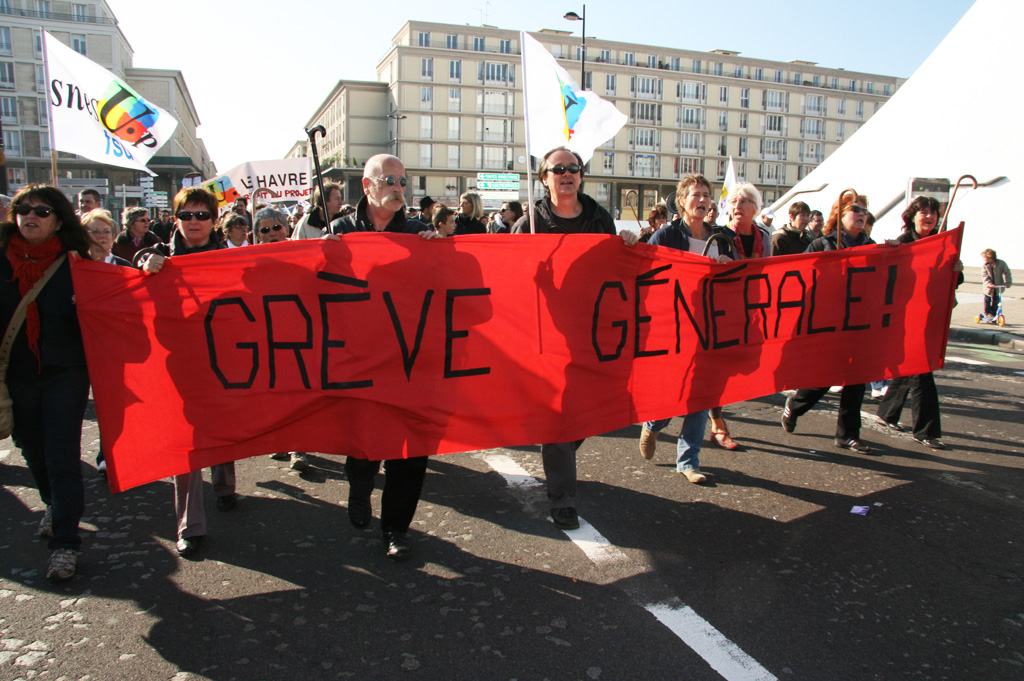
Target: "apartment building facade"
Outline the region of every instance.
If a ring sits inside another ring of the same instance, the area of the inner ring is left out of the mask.
[[[149,167],[158,174],[153,188],[173,194],[185,175],[195,173],[208,177],[213,175],[214,167],[205,146],[196,134],[199,119],[180,71],[133,68],[133,49],[119,27],[115,16],[105,0],[80,0],[76,2],[41,0],[0,0],[0,114],[10,194],[26,183],[52,181],[42,37],[41,28],[78,52],[112,72],[155,103],[169,111],[179,122],[174,138],[162,147],[151,160]],[[101,164],[75,155],[58,152],[58,173],[61,186],[70,189],[106,179],[107,188],[98,188],[113,208],[113,187],[138,185],[140,172]]]
[[[624,129],[594,153],[584,189],[615,214],[631,218],[639,195],[643,212],[673,190],[679,176],[701,171],[713,182],[723,181],[729,156],[733,157],[738,177],[757,184],[768,205],[779,198],[852,135],[900,86],[904,79],[824,67],[805,61],[780,62],[751,58],[729,50],[705,52],[587,38],[585,87],[614,103],[629,119]],[[377,68],[378,80],[388,89],[388,108],[375,114],[388,125],[386,150],[404,159],[410,179],[410,201],[424,195],[452,199],[474,186],[478,172],[513,172],[525,177],[527,167],[519,32],[502,28],[409,21],[399,30]],[[580,73],[580,39],[563,30],[544,30],[532,33],[576,79]]]

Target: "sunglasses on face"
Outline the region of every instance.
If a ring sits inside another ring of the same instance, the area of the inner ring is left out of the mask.
[[[407,177],[396,178],[390,175],[386,177],[371,177],[373,179],[384,182],[389,186],[393,186],[397,183],[402,187],[406,187],[408,183]]]
[[[31,206],[24,204],[19,204],[14,210],[15,213],[20,216],[26,216],[33,212],[38,218],[45,218],[49,216],[53,213],[53,209],[40,205]]]
[[[572,174],[579,174],[582,168],[576,164],[571,164],[566,166],[559,164],[548,169],[548,171],[558,175],[562,175],[568,172]]]
[[[276,224],[270,227],[263,227],[259,229],[261,234],[267,234],[272,230],[276,232],[281,230],[284,228],[280,224]]]
[[[176,215],[177,219],[183,222],[191,221],[194,218],[199,221],[206,221],[212,219],[212,213],[205,211],[179,211]]]
[[[867,213],[867,209],[857,204],[851,204],[847,209],[855,214]]]

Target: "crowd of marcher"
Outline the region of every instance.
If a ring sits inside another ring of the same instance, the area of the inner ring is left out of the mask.
[[[416,234],[427,240],[463,234],[619,234],[624,249],[640,242],[701,254],[721,262],[831,250],[872,246],[867,197],[847,191],[825,216],[799,201],[789,207],[789,222],[772,232],[774,216],[753,184],[741,183],[728,196],[728,224],[719,226],[711,183],[698,173],[681,178],[672,198],[650,210],[647,228],[617,231],[610,213],[582,190],[584,163],[576,153],[561,147],[544,156],[537,173],[545,191],[531,216],[514,200],[485,216],[480,196],[472,191],[460,196],[457,208],[424,197],[413,212],[406,209],[407,176],[400,158],[376,155],[365,163],[361,196],[355,205],[345,205],[342,187],[330,181],[315,189],[310,205],[299,204],[290,212],[269,204],[250,207],[243,197],[222,213],[216,196],[199,187],[187,187],[174,196],[173,207],[152,219],[146,209],[133,207],[122,211],[120,232],[96,192],[87,189],[78,196],[78,212],[61,190],[45,185],[27,185],[9,202],[0,196],[0,249],[0,321],[6,330],[22,300],[40,283],[10,350],[7,381],[13,403],[15,444],[20,448],[46,508],[38,529],[51,552],[46,576],[54,581],[73,577],[81,538],[78,528],[85,502],[80,457],[81,428],[89,392],[89,378],[75,308],[68,255],[99,260],[158,276],[167,260],[179,255],[308,238],[340,239],[353,232]],[[430,451],[385,461],[380,523],[387,557],[405,560],[413,551],[406,535],[419,501]],[[938,394],[932,374],[894,378],[878,408],[879,423],[901,432],[900,413],[908,396],[912,402],[914,439],[930,449],[942,449]],[[578,529],[576,453],[583,440],[540,445],[553,523],[561,529]],[[693,484],[706,482],[699,458],[707,424],[711,422],[711,442],[728,450],[742,446],[730,434],[721,407],[683,415],[675,469]],[[189,557],[200,550],[206,533],[201,470],[174,476],[178,554]],[[350,456],[345,463],[349,487],[347,510],[351,525],[362,529],[372,522],[371,494],[381,462]],[[860,434],[865,385],[842,385],[835,446],[861,453],[872,452]],[[903,234],[883,247],[896,247],[936,233],[939,203],[920,196],[903,211]],[[784,431],[794,433],[799,419],[830,390],[826,386],[801,389],[787,399],[780,416]],[[231,511],[237,504],[234,463],[212,467],[213,486],[219,511]],[[989,250],[985,252],[986,313],[1010,279],[1008,267]],[[654,458],[659,433],[671,419],[643,423],[638,447],[644,459]],[[300,471],[310,465],[304,451],[270,454]],[[98,467],[105,467],[101,444]]]

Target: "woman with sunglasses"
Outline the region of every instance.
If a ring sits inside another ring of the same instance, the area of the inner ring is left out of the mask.
[[[288,240],[290,235],[288,216],[284,212],[272,207],[265,207],[257,211],[255,218],[256,227],[254,233],[258,243],[273,243]]]
[[[842,194],[842,205],[836,201],[823,228],[823,235],[812,242],[805,252],[810,253],[837,249],[837,239],[841,238],[844,249],[876,243],[864,231],[867,214],[867,197],[853,192]],[[865,384],[844,385],[841,391],[836,433],[834,442],[836,447],[866,454],[871,452],[871,447],[860,441],[861,409],[865,393]],[[829,390],[828,386],[810,389],[801,389],[787,399],[781,419],[784,430],[790,433],[795,431],[797,419],[811,409]]]
[[[533,231],[538,234],[552,233],[561,234],[617,234],[611,215],[592,198],[581,191],[584,164],[580,156],[564,147],[559,147],[545,154],[539,167],[538,174],[545,189],[545,197],[534,203],[535,223]],[[581,441],[541,444],[542,460],[546,478],[553,522],[559,529],[578,529],[579,523],[575,502],[577,487],[576,451],[582,445]],[[513,225],[511,232],[515,234],[531,234],[530,216],[528,212]],[[621,237],[626,245],[631,246],[637,243],[638,237],[633,231],[623,230]]]
[[[146,208],[138,207],[133,207],[125,210],[123,214],[124,229],[116,238],[111,250],[114,255],[128,261],[132,260],[135,254],[140,250],[154,246],[163,242],[157,235],[150,230],[150,218]]]
[[[90,388],[83,343],[75,307],[69,260],[65,259],[29,306],[24,321],[11,349],[6,379],[13,405],[13,440],[21,450],[46,509],[39,526],[39,536],[47,538],[50,555],[46,576],[53,581],[69,580],[74,575],[80,543],[79,523],[84,511],[84,485],[81,468],[81,429]],[[19,303],[58,258],[72,252],[89,259],[90,239],[68,199],[58,188],[37,184],[23,187],[12,200],[10,216],[14,221],[0,224],[0,245],[6,257],[0,258],[0,323],[5,331]]]
[[[174,198],[175,229],[168,249],[169,255],[154,254],[142,263],[141,270],[149,275],[161,272],[168,257],[220,250],[226,246],[213,228],[218,206],[217,197],[203,188],[194,186],[181,189]],[[191,556],[199,550],[206,532],[205,511],[203,503],[202,470],[197,470],[174,477],[175,507],[178,529],[176,548],[178,554],[183,557]],[[211,466],[211,476],[218,510],[228,511],[235,507],[237,500],[234,462]]]

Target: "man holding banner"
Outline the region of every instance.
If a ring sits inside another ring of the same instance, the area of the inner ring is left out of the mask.
[[[404,190],[408,183],[403,163],[395,156],[380,154],[369,159],[364,168],[362,183],[365,196],[358,203],[357,212],[331,222],[329,238],[339,239],[339,235],[362,232],[381,233],[417,233],[425,239],[444,238],[433,231],[421,231],[422,222],[406,220]],[[419,500],[428,460],[425,453],[418,456],[386,460],[385,465],[385,483],[381,498],[381,526],[386,555],[390,560],[401,561],[410,558],[413,551],[406,535]],[[357,528],[367,528],[372,518],[371,496],[381,461],[348,456],[344,467],[350,484],[348,510],[350,522]]]

